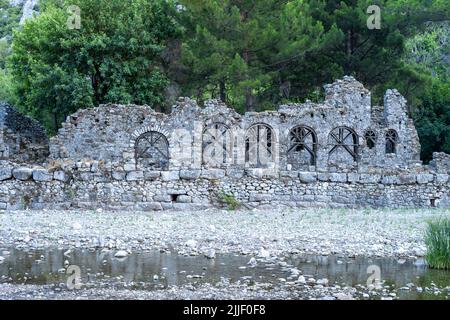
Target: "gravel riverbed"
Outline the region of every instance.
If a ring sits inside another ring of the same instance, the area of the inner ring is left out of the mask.
[[[450,211],[445,209],[427,210],[324,210],[246,211],[235,212],[218,210],[190,212],[146,213],[140,212],[70,211],[29,211],[9,212],[0,214],[0,244],[4,246],[17,246],[33,248],[42,248],[51,246],[70,247],[103,247],[122,250],[140,250],[173,248],[181,253],[196,251],[201,254],[214,251],[218,253],[238,253],[260,255],[275,255],[300,252],[323,255],[338,254],[351,257],[356,255],[394,257],[406,257],[423,256],[426,251],[423,239],[427,221],[444,217],[450,217]]]
[[[202,256],[211,260],[220,255],[235,254],[248,256],[249,264],[268,263],[283,266],[291,276],[279,281],[248,281],[204,283],[200,282],[168,286],[157,290],[143,290],[139,288],[127,288],[127,284],[116,281],[122,286],[113,288],[100,285],[85,288],[80,292],[61,289],[58,285],[38,285],[14,283],[0,283],[0,299],[208,299],[395,299],[405,291],[420,292],[424,291],[445,299],[450,297],[450,281],[444,281],[440,287],[433,284],[423,288],[412,284],[408,287],[400,288],[384,285],[375,291],[363,284],[348,286],[301,275],[301,271],[285,264],[286,255],[301,254],[351,258],[358,257],[378,257],[400,259],[417,259],[425,255],[426,249],[423,239],[427,221],[443,218],[450,218],[450,211],[445,209],[427,210],[330,210],[315,210],[228,211],[220,210],[210,210],[190,212],[123,212],[87,211],[29,211],[7,212],[0,214],[0,260],[5,259],[2,255],[8,254],[7,249],[36,250],[55,247],[67,250],[72,249],[109,250],[119,257],[150,250],[157,250],[163,253],[175,252],[183,256]]]

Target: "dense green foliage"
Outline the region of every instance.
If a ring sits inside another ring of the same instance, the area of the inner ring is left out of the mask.
[[[396,88],[408,99],[423,146],[423,160],[429,160],[434,151],[450,152],[450,70],[449,11],[448,0],[258,0],[154,0],[41,0],[41,15],[30,20],[15,32],[13,39],[13,53],[5,70],[6,56],[10,55],[8,42],[0,46],[0,92],[0,99],[16,102],[23,111],[39,119],[53,132],[65,117],[79,108],[89,107],[108,102],[146,104],[163,111],[167,110],[168,96],[180,94],[194,97],[201,101],[208,98],[219,98],[240,111],[274,109],[278,104],[290,101],[319,100],[323,97],[321,86],[345,75],[353,75],[374,93],[373,104],[381,104],[385,89]],[[0,32],[8,32],[17,25],[18,9],[7,6],[7,1],[0,0],[0,9],[8,10],[8,21],[0,24]],[[78,5],[81,10],[81,29],[71,30],[67,27],[68,5]],[[367,28],[368,7],[375,4],[381,8],[381,30]]]
[[[253,6],[254,1],[218,0],[182,0],[187,9],[189,23],[185,23],[189,31],[186,35],[184,54],[192,73],[187,93],[201,97],[205,95],[226,98],[236,107],[265,109],[268,104],[272,106],[283,100],[304,100],[310,92],[318,91],[322,85],[344,75],[353,75],[376,93],[374,102],[380,102],[386,89],[393,86],[403,89],[408,99],[414,99],[419,86],[424,84],[423,77],[414,66],[405,63],[403,57],[406,52],[405,40],[421,29],[424,21],[448,19],[448,10],[444,2],[351,0],[347,1],[296,0],[286,1],[264,0]],[[381,30],[370,30],[367,26],[367,7],[377,3],[382,9]],[[250,107],[248,100],[242,101],[242,87],[250,88],[253,95]]]
[[[407,52],[405,59],[408,64],[423,72],[420,72],[424,78],[425,88],[420,94],[416,94],[417,103],[413,115],[418,131],[422,145],[422,158],[426,161],[431,160],[432,152],[443,152],[450,153],[450,26],[447,21],[446,23],[434,24],[428,25],[424,31],[417,34],[409,39],[406,44]]]
[[[282,1],[266,0],[258,1],[210,0],[204,1],[186,0],[181,2],[186,6],[186,25],[188,29],[184,50],[184,63],[189,67],[190,73],[188,84],[185,88],[186,92],[201,99],[204,96],[217,96],[240,109],[253,110],[260,104],[272,106],[280,99],[279,88],[285,85],[285,95],[289,97],[288,78],[282,75],[290,61],[303,60],[307,54],[316,54],[320,50],[333,44],[341,35],[334,26],[325,31],[323,25],[312,17],[313,9],[307,2],[299,0],[293,1]]]
[[[18,27],[20,19],[21,8],[18,6],[11,6],[9,0],[0,0],[0,14],[1,18],[0,23],[0,39],[4,38],[11,35],[13,29]]]
[[[165,1],[127,0],[71,0],[69,1],[47,1],[39,17],[28,21],[20,31],[14,34],[13,49],[10,66],[16,85],[16,90],[22,110],[36,117],[46,123],[48,127],[56,129],[57,125],[69,114],[80,108],[94,106],[104,103],[127,103],[161,105],[164,100],[164,90],[169,81],[164,73],[160,55],[169,39],[177,36],[178,28],[170,13],[172,6]],[[70,5],[77,5],[81,11],[81,29],[68,29],[68,20],[71,16],[66,8]]]
[[[428,264],[431,268],[442,269],[450,269],[450,219],[444,219],[434,222],[429,222],[428,227],[426,232],[425,241],[427,248],[427,252],[426,259]]]
[[[6,69],[6,61],[11,52],[10,43],[10,39],[13,29],[18,27],[19,24],[21,8],[12,6],[10,5],[9,0],[0,0],[0,74],[0,101],[6,101],[11,103],[15,103],[11,76]]]

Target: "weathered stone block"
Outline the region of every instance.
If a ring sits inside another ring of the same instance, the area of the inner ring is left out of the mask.
[[[268,201],[272,201],[273,199],[273,195],[269,194],[261,194],[254,193],[250,194],[250,202],[257,202]]]
[[[132,163],[126,163],[124,166],[124,170],[127,171],[135,171],[136,169],[136,164]]]
[[[92,173],[88,172],[81,172],[79,175],[79,180],[84,181],[92,181],[94,176],[93,175]]]
[[[249,177],[257,178],[261,179],[262,178],[268,178],[272,179],[280,177],[279,176],[279,174],[277,170],[269,168],[248,168],[250,169],[246,169],[246,172]]]
[[[400,180],[398,176],[383,176],[381,182],[383,184],[399,184],[400,182]]]
[[[168,195],[155,195],[153,198],[154,201],[159,202],[166,202],[164,203],[172,202],[172,198],[171,196],[167,194]]]
[[[303,183],[312,183],[317,182],[317,173],[311,172],[300,172],[299,175],[300,181]]]
[[[449,178],[449,175],[445,174],[437,174],[436,177],[436,182],[440,184],[444,184],[448,182]]]
[[[351,183],[355,183],[359,182],[360,178],[360,175],[357,173],[348,173],[347,176],[347,181]]]
[[[190,170],[181,170],[180,173],[180,178],[186,180],[194,180],[199,178],[202,172],[201,170],[197,169],[194,169]]]
[[[333,182],[339,182],[343,183],[347,182],[347,174],[343,173],[330,173],[330,181]]]
[[[192,203],[192,197],[185,195],[179,195],[177,198],[177,203]]]
[[[32,174],[33,178],[34,181],[43,182],[48,182],[53,180],[53,176],[48,170],[44,169],[35,169]]]
[[[379,183],[381,180],[381,175],[377,174],[360,174],[360,182],[363,183]]]
[[[180,179],[180,172],[178,171],[162,171],[161,173],[161,177],[162,181],[175,181]]]
[[[329,196],[320,195],[316,195],[314,198],[315,203],[316,202],[325,203],[329,203],[331,199],[331,197]]]
[[[127,173],[126,178],[127,181],[143,181],[144,179],[144,173],[141,171],[132,171]]]
[[[226,171],[226,175],[231,178],[235,179],[239,179],[243,178],[245,174],[245,170],[243,169],[227,169]]]
[[[422,184],[432,183],[434,179],[434,175],[432,174],[418,174],[417,177],[417,183]]]
[[[53,178],[58,181],[63,182],[68,182],[70,180],[70,176],[63,171],[55,171],[53,174]]]
[[[331,178],[329,173],[318,173],[318,180],[323,182],[327,182],[330,181],[330,177]]]
[[[314,202],[315,200],[315,196],[313,195],[301,195],[295,194],[291,196],[292,201],[299,202]]]
[[[140,210],[147,212],[152,211],[162,211],[163,209],[161,203],[156,202],[152,202],[150,203],[141,203],[137,204],[137,209]]]
[[[12,171],[13,171],[12,167],[2,167],[4,168],[0,168],[0,181],[2,181],[6,180],[11,179],[13,175],[12,176]]]
[[[187,195],[187,191],[183,189],[169,189],[168,191],[167,189],[167,194],[171,196]]]
[[[121,181],[125,180],[126,176],[126,172],[122,171],[112,171],[112,178],[117,181]]]
[[[346,204],[354,202],[350,197],[344,196],[339,196],[337,195],[332,197],[332,201],[341,204]]]
[[[165,210],[172,210],[173,208],[173,203],[169,202],[164,202],[162,203],[161,204],[161,205],[164,211]]]
[[[219,169],[209,169],[205,170],[202,170],[201,174],[201,178],[211,180],[217,180],[221,179],[225,177],[225,170]]]
[[[403,184],[407,185],[412,184],[416,184],[416,175],[414,174],[401,174],[398,176],[399,180],[399,184]]]
[[[13,177],[19,180],[24,181],[28,180],[32,177],[33,171],[32,169],[24,167],[18,167],[20,168],[15,168],[13,171]]]
[[[297,171],[281,171],[280,173],[280,177],[285,178],[293,179],[297,179],[299,176],[299,172]]]
[[[210,201],[207,199],[200,198],[194,197],[192,199],[192,203],[197,204],[206,205],[206,206],[210,205]]]
[[[145,171],[144,174],[144,179],[147,181],[151,181],[159,179],[161,176],[161,171]]]

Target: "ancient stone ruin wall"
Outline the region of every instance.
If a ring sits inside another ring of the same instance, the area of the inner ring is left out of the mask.
[[[51,156],[46,166],[20,166],[4,161],[0,170],[0,209],[35,208],[92,208],[148,210],[174,209],[178,210],[197,209],[223,205],[225,195],[232,196],[245,207],[338,207],[349,208],[372,207],[449,207],[448,155],[436,154],[431,166],[423,166],[419,159],[420,146],[416,130],[407,113],[406,100],[395,90],[387,90],[384,106],[372,106],[370,92],[352,77],[345,78],[325,87],[326,97],[324,103],[312,103],[283,105],[276,111],[240,115],[219,101],[208,101],[202,109],[194,100],[182,97],[169,115],[157,113],[147,106],[104,105],[94,109],[82,110],[69,117],[57,136],[50,140]]]
[[[57,136],[51,140],[51,155],[53,159],[70,159],[74,160],[91,159],[112,162],[114,167],[127,171],[134,170],[163,169],[167,170],[212,168],[231,169],[255,169],[278,172],[296,170],[326,172],[360,172],[379,169],[406,168],[421,165],[419,140],[412,120],[408,117],[405,99],[395,90],[389,90],[386,94],[384,108],[371,107],[371,93],[351,76],[325,87],[327,100],[320,104],[311,103],[284,105],[274,112],[249,113],[242,116],[222,103],[214,100],[206,102],[205,108],[200,108],[195,101],[185,98],[180,99],[170,115],[156,113],[149,107],[106,105],[94,109],[82,110],[68,118]],[[159,165],[152,164],[148,161],[159,161]],[[261,157],[268,158],[261,161]]]
[[[226,171],[218,169],[155,171],[118,171],[100,161],[80,162],[55,163],[52,168],[28,167],[18,167],[12,164],[2,163],[0,170],[0,208],[9,210],[26,209],[94,209],[101,208],[111,210],[140,210],[147,211],[172,209],[177,210],[203,209],[224,206],[223,194],[232,195],[246,208],[320,208],[324,207],[337,208],[363,208],[367,207],[414,208],[448,207],[450,203],[449,190],[449,175],[428,170],[406,171],[399,171],[395,174],[357,173],[329,173],[282,171],[278,176],[250,175],[243,170]]]
[[[19,113],[16,109],[5,103],[0,102],[0,160],[9,160],[17,162],[36,163],[43,162],[49,154],[48,138],[42,126],[36,121]]]

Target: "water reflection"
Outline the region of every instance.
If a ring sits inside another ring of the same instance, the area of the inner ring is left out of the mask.
[[[382,280],[398,289],[410,283],[422,287],[435,285],[441,288],[450,287],[450,271],[428,270],[423,260],[409,261],[400,261],[395,259],[359,257],[352,259],[335,256],[315,256],[295,255],[287,257],[284,263],[259,263],[254,269],[246,265],[251,257],[231,254],[218,255],[216,259],[210,260],[202,256],[184,256],[173,253],[162,253],[155,251],[132,254],[122,259],[114,258],[115,251],[107,251],[82,249],[70,251],[54,248],[30,251],[13,248],[0,266],[0,282],[18,284],[57,284],[66,283],[67,279],[64,268],[70,265],[78,265],[81,269],[82,283],[92,287],[127,285],[131,288],[150,290],[161,289],[170,286],[179,286],[191,282],[216,283],[225,278],[232,282],[242,280],[279,284],[279,278],[295,280],[292,276],[292,267],[301,270],[304,275],[310,275],[317,279],[327,278],[331,284],[337,284],[346,286],[365,285],[368,277],[367,268],[372,265],[380,266]],[[414,290],[400,293],[401,298],[410,299],[437,298],[427,292],[419,293]],[[448,294],[440,298],[448,298]]]

